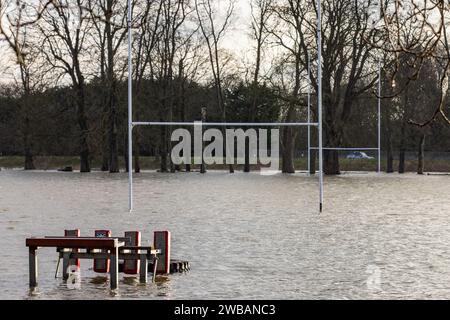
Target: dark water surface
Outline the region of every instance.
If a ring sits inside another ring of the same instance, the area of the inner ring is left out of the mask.
[[[133,278],[121,279],[119,294],[115,299],[204,299],[208,298],[251,299],[290,299],[423,298],[450,298],[450,196],[450,176],[352,174],[325,179],[325,213],[318,215],[317,179],[303,174],[267,176],[238,173],[233,175],[223,172],[168,174],[144,173],[135,177],[135,213],[127,213],[127,174],[112,175],[101,173],[82,174],[76,173],[4,171],[0,171],[0,298],[24,299],[111,299],[108,281],[94,273],[90,261],[83,260],[81,289],[71,290],[59,279],[54,279],[57,256],[53,249],[41,249],[39,257],[39,290],[31,296],[28,287],[28,260],[25,238],[31,236],[62,235],[65,228],[80,228],[83,236],[92,236],[95,229],[111,228],[114,235],[122,235],[125,230],[141,230],[144,244],[149,244],[154,230],[171,230],[173,257],[189,260],[192,268],[191,272],[158,279],[158,283],[142,286]]]

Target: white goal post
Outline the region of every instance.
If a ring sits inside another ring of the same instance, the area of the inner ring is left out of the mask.
[[[307,122],[283,123],[225,123],[191,122],[133,122],[133,111],[132,78],[133,69],[132,60],[132,43],[133,39],[132,28],[132,0],[127,0],[128,4],[127,8],[128,12],[127,16],[128,38],[128,168],[129,192],[128,196],[129,200],[129,211],[133,212],[133,163],[132,159],[133,155],[133,128],[137,126],[191,126],[200,125],[204,126],[225,127],[292,127],[299,126],[308,127],[308,174],[310,171],[310,164],[311,150],[318,150],[319,160],[319,211],[322,212],[324,201],[324,189],[323,150],[378,150],[378,172],[381,171],[380,159],[381,155],[381,129],[380,115],[381,97],[381,61],[379,62],[378,95],[378,148],[324,148],[323,143],[322,80],[322,26],[321,21],[322,17],[321,6],[321,0],[317,0],[317,46],[318,50],[317,63],[317,72],[318,92],[317,96],[318,112],[318,122],[316,123],[311,121],[311,85],[310,81],[311,71],[311,64],[309,54],[308,55],[308,117]],[[311,147],[311,127],[316,127],[318,130],[318,148]]]

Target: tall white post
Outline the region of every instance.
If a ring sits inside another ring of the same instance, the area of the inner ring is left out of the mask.
[[[311,82],[310,78],[311,74],[310,73],[311,71],[310,56],[308,52],[308,60],[307,65],[308,71],[307,69],[308,75],[308,102],[307,100],[308,106],[308,118],[307,122],[311,124]],[[308,170],[308,175],[310,174],[311,170],[311,126],[308,126],[308,156],[307,160],[308,162],[307,166]]]
[[[129,211],[132,212],[133,210],[133,176],[132,169],[133,171],[132,156],[133,150],[132,143],[133,123],[132,92],[132,29],[132,15],[131,0],[128,0],[128,167],[129,189]]]
[[[378,65],[378,173],[381,173],[381,95],[382,87],[381,83],[382,79],[381,58],[379,58]]]
[[[323,134],[322,111],[322,47],[322,37],[321,14],[321,0],[317,0],[317,36],[318,58],[318,110],[319,134],[318,132],[319,140],[319,173],[320,195],[320,213],[323,209]]]

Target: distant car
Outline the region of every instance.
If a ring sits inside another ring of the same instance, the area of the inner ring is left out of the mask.
[[[353,152],[348,155],[347,154],[347,159],[374,159],[374,157],[369,156],[364,152]]]

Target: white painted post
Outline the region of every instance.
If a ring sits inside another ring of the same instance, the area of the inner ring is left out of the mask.
[[[382,79],[381,58],[380,56],[378,64],[379,73],[378,71],[378,173],[381,173],[381,95],[382,87],[381,83]]]
[[[323,209],[323,138],[322,107],[322,50],[321,19],[321,0],[317,0],[317,36],[318,58],[318,108],[319,136],[319,174],[320,202],[319,209],[321,213]]]
[[[308,52],[308,63],[307,61],[308,68],[307,72],[308,72],[308,115],[307,123],[311,123],[311,82],[310,78],[311,76],[310,71],[311,73],[310,64],[310,56]],[[311,126],[308,126],[308,167],[307,165],[308,171],[308,175],[310,175],[311,169]]]
[[[133,160],[132,154],[133,150],[132,143],[133,124],[132,122],[133,117],[132,112],[133,112],[132,103],[132,10],[131,5],[132,1],[128,0],[128,166],[129,188],[129,211],[132,212],[133,210],[133,175],[132,171],[133,169],[132,158]]]

